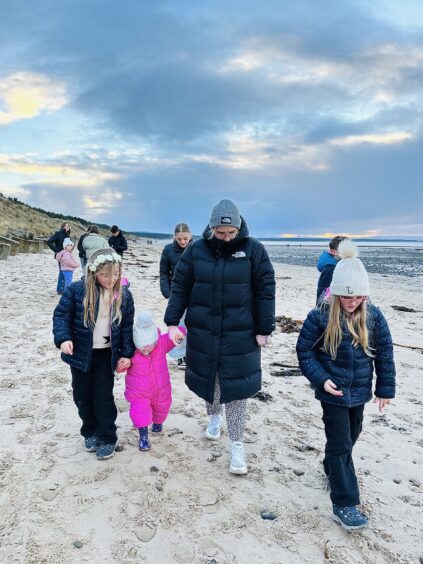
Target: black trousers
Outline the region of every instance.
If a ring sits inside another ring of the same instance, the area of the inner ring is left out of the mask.
[[[74,401],[78,409],[78,414],[82,420],[81,435],[85,437],[96,436],[100,442],[115,444],[117,439],[115,422],[117,417],[117,410],[114,400],[113,390],[114,382],[114,376],[111,366],[111,348],[104,349],[93,349],[90,368],[86,373],[71,366],[73,397]]]
[[[352,449],[362,430],[364,404],[353,408],[330,404],[326,402],[321,402],[327,442],[325,447],[324,470],[329,479],[332,503],[343,506],[354,506],[360,503],[359,489],[352,457]]]

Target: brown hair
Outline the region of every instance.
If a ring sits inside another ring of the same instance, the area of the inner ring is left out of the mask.
[[[346,239],[348,239],[348,237],[344,236],[334,236],[329,242],[329,248],[332,250],[337,250],[340,243],[342,241]]]
[[[121,261],[115,258],[118,256],[113,249],[106,248],[95,251],[88,262],[85,279],[84,315],[84,325],[87,327],[93,327],[95,324],[95,307],[99,296],[104,290],[97,281],[96,275],[101,271],[112,276],[115,264],[119,266],[119,276],[112,290],[112,311],[111,322],[116,322],[120,324],[122,317],[121,307],[122,303],[122,293],[121,280],[122,268]],[[106,257],[111,257],[111,260],[106,260],[97,266],[95,272],[89,268],[94,262],[96,258],[104,255]]]
[[[182,223],[177,223],[174,229],[174,234],[181,233],[181,232],[186,233],[191,233],[190,229],[187,223],[180,222]]]

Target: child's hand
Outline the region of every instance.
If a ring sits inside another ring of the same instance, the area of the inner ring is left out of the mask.
[[[61,343],[60,348],[61,352],[68,355],[73,355],[73,342],[71,341],[65,341]]]
[[[169,337],[173,343],[177,346],[180,345],[185,338],[185,335],[181,332],[177,326],[170,326],[169,325],[168,330]]]
[[[267,345],[271,345],[272,341],[271,336],[269,335],[266,336],[262,335],[256,335],[256,340],[259,346],[262,347],[266,347]]]
[[[386,399],[375,397],[373,403],[378,403],[379,405],[379,411],[382,412],[385,407],[390,404],[390,399]]]
[[[125,358],[126,357],[121,357],[118,361],[116,371],[120,373],[121,372],[125,372],[131,365],[131,359]]]
[[[332,380],[329,379],[325,381],[323,386],[325,391],[330,394],[336,396],[343,396],[343,392],[341,390],[337,390],[337,387]]]

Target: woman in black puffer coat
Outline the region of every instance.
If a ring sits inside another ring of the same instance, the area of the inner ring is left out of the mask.
[[[234,203],[229,200],[223,200],[213,207],[210,221],[201,238],[190,245],[183,254],[178,264],[173,278],[171,294],[165,316],[171,338],[176,342],[183,337],[176,327],[183,313],[187,309],[185,322],[188,330],[185,380],[188,387],[207,402],[207,410],[211,419],[205,435],[212,440],[217,440],[220,436],[222,404],[226,404],[226,415],[229,436],[232,442],[230,472],[243,475],[248,471],[245,462],[242,440],[245,424],[247,399],[261,389],[260,347],[270,342],[270,336],[275,326],[275,284],[274,271],[264,246],[256,240],[249,237],[247,226]]]

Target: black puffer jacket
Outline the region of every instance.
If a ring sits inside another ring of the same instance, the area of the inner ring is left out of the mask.
[[[393,345],[388,325],[381,311],[369,303],[367,325],[369,333],[369,343],[374,351],[374,358],[367,355],[361,346],[353,347],[351,335],[345,330],[334,361],[323,348],[324,333],[328,323],[328,307],[313,309],[307,316],[298,338],[296,349],[301,371],[315,387],[315,397],[320,401],[350,407],[361,405],[370,400],[372,396],[372,383],[374,368],[376,372],[376,382],[375,393],[377,397],[387,399],[395,398],[395,366],[393,358]],[[330,378],[343,393],[343,396],[335,396],[328,393],[323,388],[324,382]]]
[[[171,282],[177,265],[185,249],[180,247],[175,239],[173,242],[166,245],[162,252],[160,263],[160,289],[163,297],[167,299],[170,297],[171,289]]]
[[[221,404],[250,397],[261,388],[260,350],[255,338],[257,334],[270,335],[275,327],[275,284],[274,271],[264,246],[256,240],[248,236],[248,230],[243,218],[237,238],[227,243],[210,237],[211,231],[207,228],[202,237],[187,248],[178,263],[172,282],[172,291],[165,315],[165,324],[176,326],[187,308],[185,321],[188,331],[187,337],[186,374],[185,380],[188,387],[200,397],[212,403],[214,394],[214,381],[218,373],[221,390]]]
[[[120,256],[123,256],[123,252],[127,250],[127,243],[126,239],[121,231],[119,231],[119,234],[115,236],[113,234],[110,238],[109,236],[108,242],[109,246],[115,250]]]
[[[55,255],[59,252],[63,250],[63,243],[65,238],[69,238],[70,236],[70,230],[68,231],[63,230],[65,229],[60,229],[60,230],[56,232],[51,236],[47,242],[47,243],[49,247],[55,254]]]
[[[89,370],[93,345],[93,327],[85,327],[84,322],[84,307],[83,302],[85,294],[85,286],[83,281],[78,281],[68,286],[54,311],[53,318],[53,331],[55,345],[59,348],[64,341],[72,341],[74,346],[73,355],[61,354],[62,360],[68,364],[85,372]],[[122,320],[120,324],[112,323],[111,330],[112,367],[114,371],[119,357],[132,358],[135,351],[133,340],[134,303],[131,293],[126,287],[122,287]],[[98,309],[98,300],[96,306],[96,316]]]

